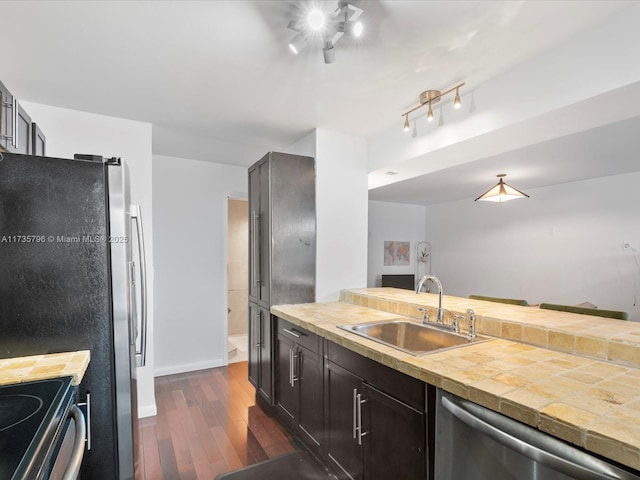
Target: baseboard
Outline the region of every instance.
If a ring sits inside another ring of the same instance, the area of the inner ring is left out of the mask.
[[[156,416],[157,414],[157,408],[156,404],[151,404],[153,405],[148,405],[142,406],[138,408],[138,418],[142,418]]]
[[[206,369],[211,368],[215,368],[219,367],[224,366],[224,359],[215,359],[209,361],[163,367],[154,369],[154,376],[156,377],[175,374]]]

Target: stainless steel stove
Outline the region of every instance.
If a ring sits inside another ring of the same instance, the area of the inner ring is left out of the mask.
[[[75,388],[71,384],[71,376],[55,379],[38,381],[9,385],[0,387],[0,479],[43,479],[49,477],[49,471],[54,462],[59,439],[64,436],[68,418],[74,403]]]

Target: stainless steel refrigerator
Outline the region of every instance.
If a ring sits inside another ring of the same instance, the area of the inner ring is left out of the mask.
[[[316,250],[315,168],[314,159],[310,157],[271,152],[249,168],[249,379],[255,386],[259,396],[273,406],[274,378],[273,366],[274,344],[274,322],[269,311],[270,305],[315,302]]]
[[[0,358],[80,350],[91,350],[91,361],[80,387],[80,403],[87,403],[88,439],[81,471],[81,479],[115,480],[133,479],[137,454],[137,431],[136,362],[144,364],[146,327],[146,305],[142,227],[139,208],[130,205],[126,168],[121,160],[79,155],[74,160],[2,153],[0,161]]]

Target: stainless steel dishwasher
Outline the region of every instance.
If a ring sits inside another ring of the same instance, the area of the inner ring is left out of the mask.
[[[557,480],[580,479],[589,480],[640,479],[640,477],[540,431],[473,403],[438,389],[437,395],[436,416],[435,476],[436,480]]]

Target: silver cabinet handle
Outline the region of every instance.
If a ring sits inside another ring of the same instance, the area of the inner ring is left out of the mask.
[[[293,366],[292,369],[292,387],[294,387],[295,381],[296,383],[299,379],[298,372],[299,368],[296,367],[298,367],[299,359],[299,351],[296,349],[296,350],[291,352],[293,352],[292,361]]]
[[[295,382],[299,380],[299,377],[296,376],[296,364],[298,360],[299,356],[297,352],[290,348],[289,355],[289,383],[292,388],[294,388]]]
[[[130,210],[131,219],[135,222],[139,254],[141,305],[141,336],[140,351],[136,351],[136,366],[143,368],[146,364],[148,320],[147,297],[146,264],[143,225],[141,214],[141,209],[139,205],[131,205]]]
[[[357,408],[357,436],[358,446],[362,445],[362,437],[368,434],[368,432],[363,432],[362,423],[362,404],[367,402],[367,400],[362,400],[362,394],[357,394],[356,402]]]
[[[257,233],[256,229],[257,219],[257,215],[254,210],[252,213],[252,220],[253,226],[251,238],[251,246],[252,254],[253,258],[251,264],[251,281],[252,285],[257,284],[256,279],[256,269],[259,268],[259,262],[257,249],[256,247],[257,243],[256,239]]]
[[[252,272],[253,278],[253,283],[258,287],[261,282],[261,263],[259,245],[259,233],[260,225],[259,221],[260,217],[254,210],[253,215],[253,234],[252,239],[253,245],[254,259]],[[256,295],[260,298],[260,292]]]
[[[548,435],[518,423],[501,415],[460,399],[449,398],[442,396],[441,401],[444,408],[461,421],[471,428],[478,431],[497,442],[537,462],[545,465],[571,478],[587,480],[617,480],[621,478],[609,465],[593,457],[563,443]],[[582,459],[587,465],[581,465],[561,456],[563,453],[573,455]],[[536,437],[550,448],[544,449],[532,444],[531,440]],[[496,422],[500,422],[499,427],[493,424],[491,418]],[[526,437],[527,441],[521,439]]]
[[[13,104],[13,116],[14,122],[13,120],[12,143],[17,150],[19,144],[18,137],[18,121],[19,117],[18,112],[18,100],[14,95]]]
[[[353,438],[355,441],[357,434],[357,407],[356,405],[358,397],[357,389],[354,389],[353,392]]]
[[[292,388],[294,387],[293,376],[294,378],[293,367],[293,351],[290,347],[289,352],[289,383]]]
[[[256,323],[255,327],[253,327],[254,332],[253,333],[253,337],[254,339],[259,340],[255,343],[254,348],[260,348],[260,338],[262,334],[260,326],[260,311],[259,309],[256,313]],[[257,332],[254,330],[258,330]]]
[[[284,328],[283,329],[284,332],[289,334],[295,337],[296,338],[300,338],[301,336],[299,333],[294,330],[291,330]]]
[[[63,475],[62,480],[76,480],[78,476],[85,449],[86,428],[84,415],[78,407],[74,405],[71,410],[70,414],[75,424],[75,436],[73,449],[69,463]]]
[[[12,110],[11,115],[12,125],[11,134],[1,134],[1,128],[4,123],[4,113],[0,112],[0,117],[2,117],[0,120],[0,138],[11,141],[11,145],[17,148],[16,131],[17,133],[17,101],[14,96],[14,98],[11,102],[5,101],[3,97],[0,91],[0,107],[5,108],[10,108]]]

